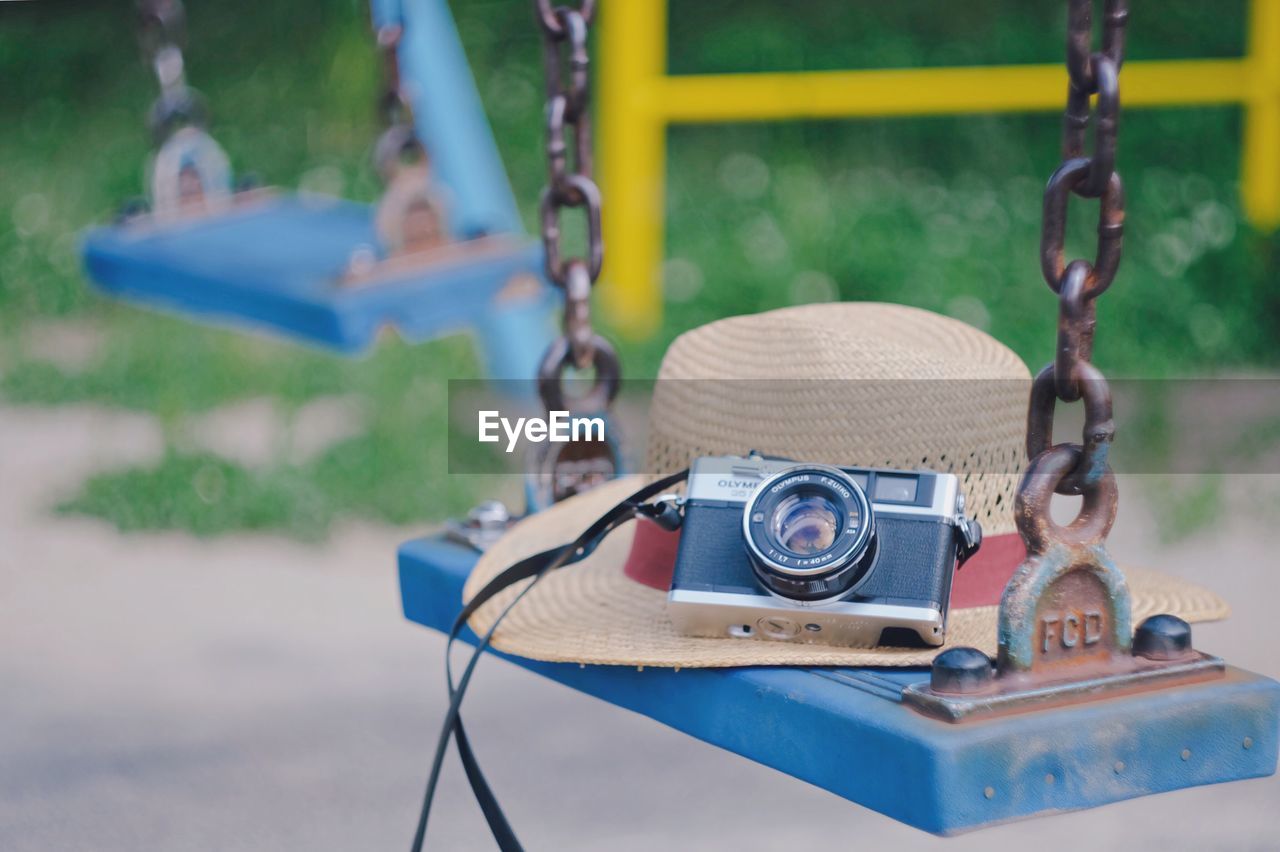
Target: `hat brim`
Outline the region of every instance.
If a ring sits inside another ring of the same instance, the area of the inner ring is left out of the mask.
[[[948,615],[947,644],[939,648],[852,648],[735,638],[697,638],[679,634],[666,613],[666,593],[630,580],[623,572],[634,532],[634,522],[614,531],[587,560],[549,573],[506,617],[492,637],[492,646],[504,652],[548,662],[687,668],[763,665],[922,666],[947,647],[970,646],[995,655],[998,606],[953,608]],[[628,476],[607,484],[521,521],[480,557],[463,590],[465,601],[509,565],[525,557],[569,541],[597,517],[646,483],[644,476]],[[1191,622],[1218,620],[1229,615],[1229,606],[1213,592],[1184,580],[1147,569],[1124,567],[1131,593],[1134,624],[1155,613],[1171,613]],[[469,624],[476,633],[484,633],[524,584],[516,584],[479,609]]]

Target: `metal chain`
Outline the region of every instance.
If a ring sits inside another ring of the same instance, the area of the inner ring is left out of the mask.
[[[1042,276],[1059,299],[1058,340],[1055,359],[1034,378],[1029,404],[1027,431],[1028,471],[1020,489],[1018,523],[1025,540],[1043,543],[1047,540],[1101,541],[1114,519],[1115,499],[1098,499],[1100,492],[1114,492],[1114,481],[1107,457],[1114,434],[1111,391],[1106,379],[1092,362],[1097,298],[1112,284],[1121,258],[1124,206],[1123,185],[1115,167],[1120,99],[1119,79],[1128,13],[1126,0],[1105,0],[1101,50],[1093,51],[1093,0],[1068,0],[1067,67],[1069,82],[1063,126],[1062,161],[1045,188],[1040,249]],[[1068,204],[1071,193],[1099,201],[1097,249],[1093,259],[1064,260]],[[1084,507],[1074,523],[1061,528],[1048,518],[1048,500],[1032,499],[1034,473],[1057,471],[1056,494],[1085,495]],[[1085,424],[1081,443],[1051,444],[1056,402],[1069,403],[1084,399]],[[1089,125],[1093,126],[1093,150],[1086,149]]]
[[[393,125],[407,120],[406,113],[408,106],[402,89],[398,53],[398,48],[403,35],[403,27],[398,24],[389,24],[379,28],[376,33],[376,43],[383,60],[383,86],[378,105],[379,113],[385,124]]]
[[[382,56],[384,69],[382,89],[378,97],[377,108],[385,127],[374,147],[374,163],[384,183],[389,185],[406,160],[425,161],[426,153],[419,139],[414,125],[409,101],[403,89],[399,64],[398,50],[404,29],[398,23],[380,27],[376,33],[377,47]]]
[[[144,56],[155,72],[163,90],[184,84],[182,48],[185,43],[185,11],[179,0],[139,0],[138,6],[139,28],[139,39]]]
[[[620,388],[621,372],[617,354],[608,341],[593,329],[589,298],[602,269],[601,193],[593,177],[588,36],[596,5],[594,0],[582,0],[576,8],[569,5],[554,6],[552,0],[534,0],[535,12],[542,31],[547,94],[546,114],[548,182],[540,197],[539,214],[547,277],[564,293],[563,335],[550,343],[537,370],[538,393],[546,411],[572,410],[584,413],[603,413],[609,409]],[[531,464],[537,504],[556,502],[586,490],[617,474],[620,463],[615,447],[608,442],[576,442],[553,454],[535,453]],[[562,246],[561,213],[566,207],[583,209],[586,226],[586,250],[583,256],[567,256]],[[571,369],[594,369],[594,382],[586,392],[572,397],[565,392],[565,373]]]
[[[153,106],[149,118],[152,131],[158,141],[164,141],[174,130],[187,125],[203,126],[206,121],[206,110],[203,101],[186,83],[182,49],[186,40],[186,18],[184,8],[180,0],[138,0],[137,8],[140,45],[145,59],[154,71],[161,90],[160,96]]]
[[[590,311],[590,293],[602,269],[601,194],[593,178],[589,77],[590,59],[587,45],[590,25],[595,13],[595,0],[584,0],[580,7],[553,6],[551,0],[535,0],[535,11],[542,30],[547,92],[546,124],[549,179],[540,199],[539,212],[547,275],[565,294],[564,331],[569,363],[552,363],[552,355],[566,348],[562,345],[553,346],[538,375],[543,384],[558,379],[570,364],[582,370],[595,365],[598,376],[603,369],[616,374],[616,355],[609,344],[593,330]],[[562,249],[561,212],[567,208],[580,208],[585,212],[587,249],[584,257],[567,257]],[[608,383],[616,386],[617,376],[613,374]]]

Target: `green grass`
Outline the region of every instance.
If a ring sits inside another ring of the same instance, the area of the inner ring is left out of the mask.
[[[307,464],[251,471],[174,447],[155,468],[97,477],[65,509],[107,517],[123,528],[280,529],[302,537],[322,535],[334,518],[353,515],[407,523],[441,518],[461,510],[494,482],[446,474],[443,380],[480,372],[465,340],[453,339],[413,348],[392,342],[355,361],[116,306],[91,294],[78,267],[77,232],[109,218],[120,201],[138,195],[149,142],[142,119],[154,85],[136,54],[130,14],[117,4],[44,3],[0,7],[0,122],[0,364],[0,394],[15,403],[57,404],[86,401],[155,413],[172,426],[185,415],[249,397],[271,396],[288,409],[325,394],[355,394],[369,402],[370,430]],[[622,346],[628,374],[651,377],[669,340],[685,329],[722,316],[824,298],[891,300],[942,311],[984,327],[1036,366],[1052,355],[1055,305],[1037,270],[1040,188],[1057,160],[1058,116],[1043,115],[680,127],[670,133],[664,287],[670,308],[658,336]],[[1123,119],[1120,160],[1129,200],[1125,258],[1117,282],[1101,303],[1096,359],[1108,374],[1159,376],[1276,363],[1280,292],[1275,286],[1278,239],[1253,232],[1242,218],[1238,198],[1240,114],[1232,108],[1129,111]],[[283,0],[268,4],[192,4],[188,75],[212,104],[214,133],[238,166],[272,184],[311,186],[370,201],[379,191],[367,159],[378,128],[372,104],[378,69],[359,0]],[[1059,2],[1024,4],[1013,0],[777,3],[770,0],[672,0],[670,66],[677,73],[1060,61],[1063,11]],[[454,1],[460,29],[527,224],[543,179],[539,43],[526,0]],[[1135,2],[1128,55],[1134,59],[1233,56],[1242,51],[1244,3]],[[69,375],[24,355],[20,332],[33,318],[88,318],[107,333],[100,360]],[[1093,209],[1073,206],[1070,251],[1090,252]]]
[[[108,517],[123,531],[182,528],[203,536],[235,530],[291,529],[298,537],[311,538],[325,530],[332,518],[332,508],[327,499],[312,487],[304,470],[291,470],[260,476],[212,455],[169,453],[156,468],[130,470],[91,478],[81,494],[57,507],[64,513]]]
[[[59,512],[106,517],[123,530],[182,528],[203,536],[239,530],[282,530],[303,539],[322,538],[336,519],[359,518],[407,524],[458,512],[481,496],[515,497],[512,487],[487,477],[442,475],[448,464],[442,443],[423,439],[422,424],[442,433],[443,386],[416,386],[391,416],[376,416],[368,433],[336,444],[314,460],[298,465],[280,465],[261,471],[249,470],[208,453],[169,451],[156,466],[99,474],[90,479],[80,494],[58,506]]]

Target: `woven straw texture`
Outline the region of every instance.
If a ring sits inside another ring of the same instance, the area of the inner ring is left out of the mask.
[[[970,513],[981,521],[987,536],[1013,532],[1013,494],[1024,457],[1023,428],[1029,372],[1012,352],[987,335],[960,322],[916,309],[871,302],[804,306],[715,322],[680,336],[665,353],[650,412],[647,471],[674,472],[701,455],[741,454],[750,449],[805,461],[905,468],[925,467],[960,474]],[[675,667],[718,667],[752,665],[922,665],[942,649],[857,649],[730,638],[696,638],[679,635],[665,613],[666,594],[631,581],[622,572],[635,526],[631,523],[610,535],[589,559],[546,576],[506,618],[492,640],[499,650],[545,661]],[[522,521],[480,558],[464,589],[465,600],[517,559],[570,540],[602,513],[645,483],[647,477],[635,476],[610,483]],[[1127,568],[1136,621],[1163,611],[1194,621],[1224,618],[1229,608],[1216,595],[1193,584],[1150,571]],[[948,645],[968,645],[995,654],[996,606],[951,610],[948,621]],[[521,587],[514,586],[478,610],[470,625],[483,633]]]
[[[743,454],[748,450],[810,462],[909,469],[922,467],[960,475],[970,515],[978,519],[989,536],[1015,531],[1011,504],[1025,459],[1024,423],[1031,375],[1018,356],[991,337],[961,322],[916,308],[880,303],[839,303],[803,306],[720,320],[679,336],[664,355],[650,410],[646,472],[671,473],[706,455]]]

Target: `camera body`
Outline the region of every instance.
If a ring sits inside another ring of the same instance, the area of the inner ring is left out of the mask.
[[[678,630],[690,636],[751,638],[860,647],[883,645],[943,645],[952,580],[958,556],[976,549],[982,532],[965,514],[957,476],[944,473],[815,465],[754,455],[699,458],[691,468],[680,541],[667,608]]]

